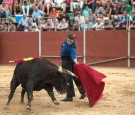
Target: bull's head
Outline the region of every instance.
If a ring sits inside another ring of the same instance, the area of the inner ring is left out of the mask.
[[[58,70],[57,75],[57,79],[56,77],[57,81],[56,79],[57,83],[55,81],[55,87],[58,92],[61,93],[61,94],[66,92],[67,85],[69,85],[67,82],[67,78],[70,77],[77,77],[75,74],[70,71],[66,69],[61,68],[63,67],[58,67],[58,68],[57,72]]]

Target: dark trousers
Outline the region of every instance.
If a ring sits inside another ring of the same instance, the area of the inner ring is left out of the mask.
[[[68,98],[76,96],[75,95],[75,94],[73,82],[73,79],[80,93],[81,94],[85,94],[84,88],[83,87],[81,81],[80,81],[76,78],[70,77],[72,76],[67,76],[67,84],[68,82],[67,89],[67,97],[70,97]],[[63,68],[71,71],[72,72],[74,72],[74,63],[71,59],[67,58],[63,58],[62,61],[62,66]]]

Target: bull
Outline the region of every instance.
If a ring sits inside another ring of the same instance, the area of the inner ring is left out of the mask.
[[[28,102],[26,106],[26,109],[31,109],[31,103],[33,96],[33,91],[40,91],[41,89],[45,89],[50,97],[51,97],[53,103],[55,104],[59,104],[59,103],[56,99],[54,95],[53,88],[54,87],[58,92],[62,94],[62,93],[66,92],[67,81],[66,78],[67,78],[66,76],[68,75],[76,77],[76,75],[71,72],[70,71],[59,67],[48,60],[44,58],[38,58],[40,59],[36,59],[28,61],[21,62],[17,63],[17,64],[14,71],[12,81],[11,79],[10,86],[10,92],[8,97],[8,101],[6,105],[7,108],[10,103],[10,102],[13,97],[15,91],[17,87],[21,84],[22,89],[21,94],[21,103],[24,103],[24,96],[27,91],[27,96]]]

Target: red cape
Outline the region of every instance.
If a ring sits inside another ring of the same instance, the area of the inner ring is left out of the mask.
[[[84,88],[89,101],[89,103],[91,107],[96,104],[97,101],[102,97],[102,93],[104,89],[105,83],[101,80],[106,77],[105,75],[97,71],[85,64],[75,64],[74,67],[74,73],[78,76],[82,83]]]

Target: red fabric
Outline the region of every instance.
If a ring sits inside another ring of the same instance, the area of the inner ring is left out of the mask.
[[[97,101],[102,97],[102,93],[104,89],[105,83],[101,80],[106,77],[105,75],[97,71],[90,67],[85,64],[75,64],[74,67],[74,73],[78,76],[82,83],[84,88],[89,101],[89,103],[91,107],[96,104]]]
[[[26,58],[21,59],[23,58],[20,58],[16,59],[10,62],[24,62]],[[38,59],[38,57],[29,57],[33,59],[30,60]]]

